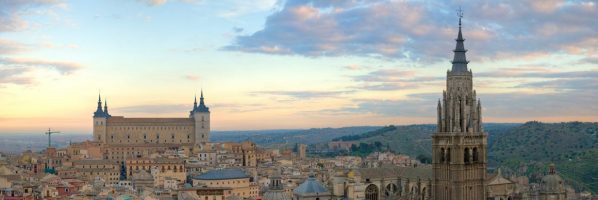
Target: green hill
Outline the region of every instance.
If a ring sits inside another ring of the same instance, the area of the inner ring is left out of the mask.
[[[529,122],[524,124],[484,124],[484,130],[488,133],[489,163],[489,168],[502,167],[508,173],[513,173],[530,177],[530,181],[537,182],[546,172],[547,164],[555,163],[559,172],[570,184],[579,190],[588,190],[598,194],[598,123],[584,123],[578,122],[552,123]],[[376,149],[389,149],[395,152],[401,153],[420,158],[431,157],[431,136],[435,131],[435,125],[409,125],[407,126],[389,126],[363,133],[364,134],[346,136],[332,139],[338,141],[352,141],[359,144],[354,150],[362,151],[365,146],[367,150]],[[353,155],[363,155],[365,152],[357,152]]]
[[[352,135],[335,138],[332,141],[352,141],[358,143],[374,144],[374,143],[378,142],[384,147],[388,147],[391,151],[408,155],[415,157],[420,156],[431,157],[432,134],[436,131],[436,126],[434,125],[425,124],[423,125],[388,126],[375,130],[370,131],[359,135]],[[520,125],[521,124],[505,123],[489,123],[484,125],[484,129],[489,135],[489,142],[495,140],[495,138],[505,133],[512,128]]]
[[[502,134],[489,144],[489,161],[491,166],[500,166],[509,169],[515,173],[524,174],[530,177],[532,181],[537,181],[545,173],[547,164],[556,163],[557,169],[566,180],[577,189],[583,189],[590,190],[594,193],[598,193],[598,123],[583,123],[579,122],[555,123],[528,122],[520,126],[513,128]]]

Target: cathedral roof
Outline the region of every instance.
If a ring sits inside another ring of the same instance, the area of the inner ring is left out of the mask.
[[[263,196],[263,200],[291,200],[293,199],[289,197],[286,192],[282,191],[266,191]]]
[[[357,170],[362,178],[376,179],[380,179],[390,177],[396,177],[416,179],[418,178],[425,179],[432,179],[432,168],[416,167],[409,167],[387,166],[376,168],[361,168]]]
[[[230,168],[228,169],[221,169],[211,170],[203,174],[193,177],[193,179],[200,180],[217,180],[234,179],[249,178],[249,177],[243,170],[236,168]]]

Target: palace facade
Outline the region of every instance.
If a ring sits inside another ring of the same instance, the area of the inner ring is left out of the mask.
[[[210,113],[209,108],[205,105],[203,93],[201,91],[199,106],[196,98],[188,117],[180,118],[128,118],[121,116],[112,116],[108,110],[107,102],[105,100],[103,109],[102,106],[101,97],[98,98],[98,105],[93,117],[93,135],[94,141],[99,142],[102,146],[104,159],[121,159],[147,156],[153,153],[162,152],[169,150],[183,150],[192,151],[194,146],[204,143],[209,142],[210,126]]]

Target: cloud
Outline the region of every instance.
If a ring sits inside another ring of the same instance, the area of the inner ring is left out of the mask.
[[[4,58],[0,57],[0,86],[7,84],[24,85],[28,85],[36,83],[37,77],[33,74],[41,70],[46,70],[55,71],[62,75],[69,75],[80,69],[81,65],[75,63],[56,61],[37,60],[33,59],[21,58]]]
[[[233,27],[233,32],[236,33],[240,33],[244,31],[244,29],[240,27]]]
[[[139,0],[139,1],[144,3],[148,5],[149,6],[156,6],[161,5],[167,2],[167,0]]]
[[[583,90],[589,92],[597,92],[598,88],[598,78],[575,78],[573,79],[570,78],[566,79],[558,79],[554,80],[540,81],[525,83],[519,85],[516,87],[525,88],[533,88],[538,89],[540,88],[545,89],[566,90]],[[597,97],[598,99],[598,94]]]
[[[595,2],[572,1],[564,3],[556,1],[539,2],[531,0],[527,1],[512,0],[498,1],[471,1],[461,2],[437,1],[433,2],[423,1],[362,0],[345,1],[288,0],[279,11],[273,13],[267,18],[263,29],[248,35],[240,35],[229,45],[222,48],[226,50],[268,54],[301,55],[310,57],[323,56],[380,56],[393,59],[400,58],[429,61],[446,60],[455,43],[457,19],[454,10],[460,6],[464,6],[465,13],[464,24],[464,35],[467,40],[466,46],[476,51],[469,52],[478,58],[512,57],[537,52],[553,53],[561,51],[569,53],[586,54],[598,51],[595,38],[598,33],[598,25],[594,19],[598,18],[598,7]]]
[[[20,0],[2,0],[0,3],[0,32],[6,32],[19,31],[27,28],[30,24],[22,18],[24,15],[33,13],[30,11],[35,8],[46,6],[60,5],[63,2],[59,0],[30,0],[26,1]]]
[[[26,45],[16,42],[10,40],[6,40],[0,39],[0,55],[13,54],[17,53],[22,52],[28,49]]]
[[[48,68],[53,69],[59,72],[64,75],[68,75],[80,69],[82,66],[76,63],[67,62],[59,61],[55,61],[41,60],[25,58],[0,58],[0,65],[7,66],[19,66],[23,67],[44,68]]]
[[[18,55],[31,51],[32,47],[53,48],[63,47],[50,43],[45,43],[37,45],[33,44],[24,44],[14,41],[0,38],[0,87],[7,84],[24,85],[28,85],[36,83],[37,78],[35,74],[41,70],[48,70],[57,72],[61,75],[68,75],[80,69],[82,66],[76,63],[60,61],[53,61],[41,59],[29,58],[19,58]],[[0,2],[0,32],[8,32],[21,31],[30,27],[30,23],[24,19],[24,17],[41,13],[39,9],[56,6],[57,7],[64,7],[65,5],[62,0],[30,0],[26,1],[20,0],[4,0]],[[64,47],[75,47],[70,45]]]
[[[477,77],[492,78],[598,78],[598,70],[572,71],[556,71],[538,67],[536,68],[502,68],[499,70],[484,72],[478,72],[473,75]]]
[[[169,1],[172,2],[175,0],[136,0],[143,3],[149,6],[158,6],[163,5],[169,2]],[[201,0],[176,0],[179,2],[188,3],[193,4],[201,2]]]
[[[420,77],[416,71],[409,70],[389,69],[381,69],[379,70],[372,71],[367,74],[355,76],[353,77],[353,81],[360,84],[357,88],[368,90],[388,91],[395,90],[410,89],[422,87],[431,84],[439,83],[440,81],[444,80],[444,77],[421,76]]]
[[[186,113],[192,109],[192,104],[187,104],[189,105],[183,104],[151,104],[149,105],[139,105],[133,106],[117,107],[112,109],[112,113],[118,112],[125,113],[141,113],[151,114],[174,113]]]
[[[355,64],[351,64],[349,65],[343,66],[343,68],[349,70],[354,71],[361,70],[367,68],[367,67],[360,65]]]
[[[275,7],[277,3],[277,0],[254,0],[250,1],[242,0],[225,0],[226,4],[231,6],[227,10],[220,13],[219,15],[226,18],[235,17],[248,14],[262,11],[269,10]]]
[[[598,116],[598,105],[595,103],[598,98],[598,93],[585,90],[574,90],[565,92],[537,94],[529,93],[507,93],[491,94],[477,93],[481,99],[485,117],[529,117],[527,118],[554,116],[566,117],[593,116]]]
[[[217,103],[210,106],[213,109],[217,109],[220,111],[226,111],[236,113],[252,112],[268,110],[273,109],[279,108],[270,104],[250,103],[249,104],[229,103]]]
[[[321,111],[322,113],[333,114],[340,114],[355,113],[366,114],[366,113],[385,116],[398,116],[421,117],[427,117],[432,116],[435,112],[436,100],[439,95],[437,94],[415,94],[409,95],[407,99],[397,100],[360,99],[354,100],[355,106],[344,107],[333,109],[326,109]]]
[[[538,117],[557,116],[568,117],[591,116],[598,116],[598,106],[595,102],[598,97],[598,93],[585,90],[577,90],[558,93],[545,93],[541,94],[516,92],[514,93],[478,93],[478,97],[481,98],[484,117],[497,118],[513,118],[513,117],[534,119]],[[427,117],[434,118],[436,114],[437,99],[441,98],[442,93],[421,93],[409,95],[407,99],[395,100],[356,99],[353,106],[321,110],[321,113],[336,115],[341,114],[366,113],[384,116],[401,117]]]
[[[304,99],[325,98],[333,98],[338,97],[345,94],[353,93],[355,91],[256,91],[249,94],[254,95],[265,95],[278,96],[287,97],[293,99]]]
[[[200,80],[200,77],[196,75],[185,75],[184,78],[188,80],[195,81]]]
[[[0,70],[0,86],[7,83],[19,85],[26,85],[31,84],[34,82],[32,78],[25,76],[29,71],[30,73],[30,69],[21,67],[1,67]]]
[[[544,89],[552,89],[556,91],[565,90],[596,90],[598,87],[598,69],[593,69],[578,71],[556,71],[556,69],[549,69],[537,67],[525,67],[521,68],[503,68],[499,70],[477,73],[473,75],[482,79],[499,79],[504,82],[516,80],[516,88],[526,88],[539,90]],[[523,83],[521,79],[525,80]]]

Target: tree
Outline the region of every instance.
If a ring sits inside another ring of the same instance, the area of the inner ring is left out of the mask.
[[[420,161],[422,163],[427,164],[431,164],[432,160],[431,156],[422,154],[419,155],[415,158]]]

